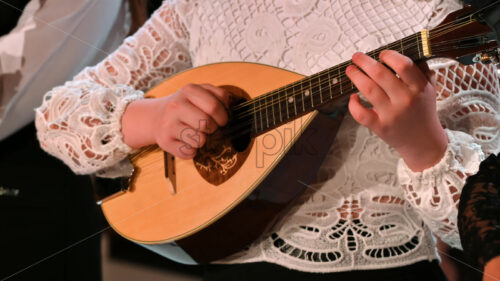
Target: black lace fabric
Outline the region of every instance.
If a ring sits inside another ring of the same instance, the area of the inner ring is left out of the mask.
[[[482,162],[478,173],[468,178],[462,192],[459,204],[458,217],[458,224],[461,241],[468,262],[477,269],[483,270],[485,265],[488,261],[496,256],[500,255],[500,153],[498,156],[492,155]]]

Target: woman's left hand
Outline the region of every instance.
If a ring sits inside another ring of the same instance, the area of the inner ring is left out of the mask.
[[[351,95],[349,106],[350,113],[357,122],[371,130],[389,145],[396,149],[406,163],[408,167],[414,171],[421,171],[436,164],[444,155],[448,141],[446,133],[440,123],[436,110],[436,90],[428,78],[411,59],[395,51],[385,50],[380,53],[379,62],[362,53],[355,53],[352,58],[354,65],[350,65],[346,70],[347,75],[362,94],[374,107],[368,108],[361,104],[360,97],[356,94]]]

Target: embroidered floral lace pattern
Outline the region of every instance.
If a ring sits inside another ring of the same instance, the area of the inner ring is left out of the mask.
[[[122,140],[120,120],[127,103],[144,96],[141,90],[150,88],[157,82],[172,74],[191,66],[186,45],[187,33],[178,20],[178,15],[171,9],[164,5],[133,37],[129,37],[120,48],[95,67],[88,67],[75,77],[74,81],[70,82],[47,93],[41,107],[37,109],[37,117],[36,121],[39,140],[43,148],[53,155],[57,155],[77,173],[91,173],[101,169],[109,176],[118,176],[117,170],[129,167],[128,163],[119,162],[132,150]]]
[[[223,61],[249,61],[273,65],[308,75],[348,60],[356,50],[367,51],[417,32],[423,28],[437,24],[452,10],[460,7],[455,1],[356,1],[345,0],[203,1],[186,0],[175,3],[166,2],[137,34],[127,40],[122,47],[97,66],[85,70],[71,82],[48,93],[43,105],[36,111],[39,137],[45,149],[63,159],[77,172],[90,172],[109,167],[123,159],[130,150],[121,141],[118,121],[127,102],[141,96],[136,90],[147,89],[165,77],[188,67]],[[381,268],[404,265],[426,259],[436,259],[431,230],[453,246],[459,246],[456,218],[456,206],[465,177],[475,172],[485,154],[495,152],[499,143],[499,86],[492,67],[478,65],[466,67],[440,59],[429,66],[436,72],[439,116],[446,127],[450,142],[444,158],[433,167],[421,173],[414,173],[406,167],[395,151],[364,127],[359,126],[349,115],[343,123],[336,140],[310,189],[270,233],[243,251],[221,262],[269,261],[299,270],[321,272]],[[118,109],[110,113],[101,107],[89,107],[86,89],[92,89],[116,97],[110,103]],[[129,100],[117,97],[116,84],[124,84],[118,89],[129,89]],[[82,147],[107,159],[99,163],[94,156],[87,156]],[[97,130],[105,124],[111,129],[100,135]],[[104,135],[116,142],[101,144]],[[74,103],[70,107],[64,102],[69,99]],[[89,123],[83,116],[91,116]]]

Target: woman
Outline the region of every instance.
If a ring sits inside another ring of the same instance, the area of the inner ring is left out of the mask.
[[[292,280],[346,278],[352,279],[393,280],[445,280],[439,268],[431,231],[453,246],[460,247],[456,223],[456,204],[466,175],[475,172],[484,155],[498,150],[498,136],[489,132],[498,130],[498,83],[492,66],[464,66],[445,60],[428,62],[435,73],[436,86],[407,58],[395,52],[382,52],[380,60],[397,72],[397,76],[384,66],[358,51],[368,51],[437,24],[450,12],[462,6],[455,1],[412,1],[408,2],[328,1],[186,1],[165,1],[147,23],[115,52],[95,67],[85,69],[71,81],[47,93],[43,104],[37,110],[38,137],[43,148],[61,159],[77,173],[99,173],[103,175],[126,175],[129,164],[124,158],[134,149],[154,143],[178,157],[191,158],[205,136],[227,122],[228,92],[211,85],[189,85],[168,97],[154,100],[142,99],[143,91],[172,74],[191,67],[220,61],[248,61],[272,65],[309,75],[352,58],[355,65],[348,68],[346,73],[374,108],[364,107],[358,95],[352,95],[349,105],[350,114],[346,118],[311,188],[273,230],[273,234],[262,237],[247,250],[218,262],[229,264],[207,266],[206,280],[230,279],[287,278]],[[197,130],[201,141],[197,142],[178,136],[183,129]],[[312,257],[329,252],[336,253],[336,258],[321,260]],[[208,121],[206,128],[198,128],[200,118]],[[487,129],[477,131],[485,123]]]

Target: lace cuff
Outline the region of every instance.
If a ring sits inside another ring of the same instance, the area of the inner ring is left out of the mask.
[[[121,117],[129,102],[143,98],[143,92],[135,90],[131,86],[117,85],[110,87],[105,87],[90,81],[69,81],[63,86],[54,88],[45,95],[42,105],[36,109],[36,116],[37,135],[43,149],[62,160],[77,174],[86,174],[93,173],[104,167],[110,167],[118,163],[127,156],[132,149],[123,142],[123,137],[121,131]]]
[[[466,257],[470,263],[482,269],[488,261],[500,254],[500,157],[492,155],[481,164],[477,174],[468,178],[461,195],[458,212],[458,226],[462,243]]]
[[[448,136],[449,142],[447,149],[443,158],[436,165],[421,172],[414,172],[408,168],[402,159],[398,162],[398,174],[400,183],[405,192],[405,197],[420,215],[429,228],[445,242],[454,247],[461,248],[457,225],[457,208],[460,196],[461,190],[464,184],[466,177],[477,172],[480,162],[484,159],[484,155],[479,145],[475,143],[471,136],[459,131],[452,131],[447,129],[446,132]]]

